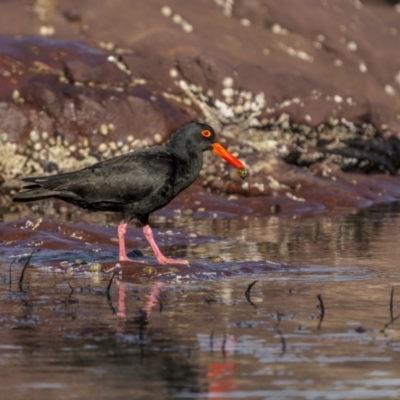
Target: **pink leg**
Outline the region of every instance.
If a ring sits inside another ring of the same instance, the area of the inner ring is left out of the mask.
[[[140,263],[144,262],[145,261],[136,260],[132,260],[128,258],[126,254],[125,241],[125,236],[127,224],[127,222],[123,220],[119,223],[118,228],[119,249],[119,261],[132,261]]]
[[[149,225],[144,223],[143,227],[143,231],[144,235],[148,241],[152,249],[155,254],[157,261],[160,264],[188,264],[190,263],[186,260],[178,259],[167,258],[162,254],[155,241],[153,235],[152,231]]]
[[[126,254],[125,241],[125,236],[127,224],[128,223],[123,220],[119,223],[118,228],[119,250],[119,261],[130,261]]]

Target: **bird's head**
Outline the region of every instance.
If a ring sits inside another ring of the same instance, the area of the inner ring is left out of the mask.
[[[210,125],[194,122],[184,126],[174,133],[172,137],[169,145],[176,149],[182,148],[184,144],[187,150],[199,150],[204,151],[211,150],[230,164],[241,171],[247,171],[243,163],[227,150],[219,143],[218,143],[214,129]]]

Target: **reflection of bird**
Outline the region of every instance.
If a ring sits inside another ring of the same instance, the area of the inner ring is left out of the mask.
[[[24,188],[28,191],[21,192],[14,196],[14,202],[25,202],[54,197],[91,211],[110,211],[122,213],[122,219],[118,227],[119,247],[119,261],[128,261],[125,248],[125,237],[127,222],[133,218],[137,218],[142,223],[144,235],[152,248],[159,263],[187,263],[187,261],[167,258],[162,254],[154,240],[152,232],[148,222],[149,214],[165,206],[176,196],[197,178],[202,167],[204,151],[211,150],[242,172],[246,170],[243,164],[217,142],[214,130],[209,125],[198,123],[191,123],[184,126],[174,133],[167,145],[149,148],[105,160],[78,171],[43,177],[34,177],[22,179],[30,184]]]

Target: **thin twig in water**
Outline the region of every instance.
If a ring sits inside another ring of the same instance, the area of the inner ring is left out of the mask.
[[[118,271],[115,271],[111,277],[106,289],[106,293],[108,293],[109,294],[113,280]]]
[[[389,307],[391,320],[393,321],[394,317],[393,316],[393,305],[394,291],[394,287],[392,287],[390,299],[390,302]]]
[[[110,295],[110,291],[113,280],[118,271],[115,271],[111,277],[107,287],[106,290],[107,301],[113,314],[117,313],[116,312],[115,308],[113,305],[112,300]]]
[[[213,352],[214,342],[214,331],[211,331],[210,336],[209,343],[211,352]]]
[[[74,291],[74,289],[69,281],[68,284],[71,290],[70,295],[72,295]]]
[[[278,310],[276,314],[277,316],[277,324],[275,325],[275,329],[279,329],[280,321],[281,321],[281,317],[279,312]]]
[[[317,297],[319,301],[320,305],[319,303],[320,313],[319,320],[317,328],[319,330],[323,321],[325,313],[324,303],[323,302],[322,297],[319,293],[317,296]]]
[[[389,306],[390,311],[390,315],[391,319],[388,323],[385,324],[381,330],[381,332],[384,332],[386,328],[392,324],[398,319],[400,318],[400,314],[395,317],[393,317],[393,311],[394,305],[393,307],[394,291],[394,287],[392,287]]]
[[[22,290],[22,288],[23,280],[26,268],[27,268],[34,253],[34,251],[32,251],[32,252],[29,256],[22,270],[21,275],[19,281],[19,288],[21,292]]]
[[[249,304],[256,308],[258,307],[251,301],[251,290],[254,285],[259,281],[257,280],[255,280],[248,286],[245,292],[245,297]]]
[[[68,284],[71,290],[69,294],[67,299],[65,300],[65,304],[68,305],[70,303],[72,294],[73,294],[74,290],[74,289],[70,283],[69,281]]]
[[[283,357],[284,353],[285,355],[286,347],[286,342],[283,335],[281,330],[280,329],[281,316],[279,312],[277,312],[277,323],[275,327],[275,329],[278,333],[279,334],[282,346],[281,354],[280,357]]]

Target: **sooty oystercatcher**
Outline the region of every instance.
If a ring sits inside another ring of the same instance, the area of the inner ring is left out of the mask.
[[[239,175],[244,179],[247,175],[247,171],[241,162],[216,141],[216,136],[212,126],[200,123],[191,123],[182,127],[172,135],[169,143],[164,146],[157,146],[111,158],[77,171],[49,176],[24,178],[22,180],[30,184],[23,189],[29,189],[14,195],[14,202],[26,202],[50,198],[58,198],[87,210],[121,212],[122,219],[118,227],[119,261],[129,261],[125,248],[125,235],[128,220],[136,218],[141,222],[144,234],[155,254],[158,263],[187,263],[187,261],[167,258],[163,255],[155,242],[148,220],[150,213],[163,207],[196,179],[202,167],[204,151],[211,150],[239,170]]]

